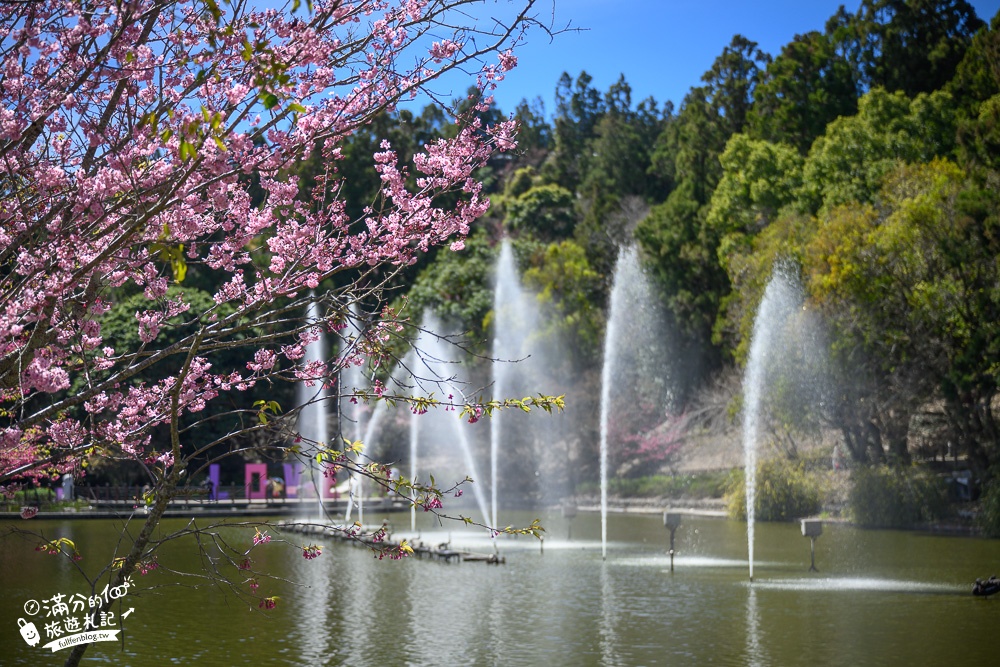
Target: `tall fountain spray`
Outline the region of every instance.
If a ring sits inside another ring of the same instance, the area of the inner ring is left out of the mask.
[[[417,385],[428,384],[437,395],[445,395],[442,400],[458,402],[464,400],[460,388],[463,382],[455,376],[455,369],[460,367],[454,359],[452,346],[438,337],[422,332],[416,343],[416,359],[413,366],[415,374],[420,376]],[[457,412],[441,408],[432,415],[429,421],[440,425],[434,432],[435,440],[428,443],[424,451],[433,450],[440,452],[442,446],[457,442],[463,461],[464,473],[475,481],[481,479],[478,475],[472,444],[469,438],[468,428]],[[490,513],[482,485],[473,483],[471,487],[484,525],[490,525]],[[426,312],[423,319],[425,328],[429,331],[443,331],[442,323],[433,315]],[[441,427],[451,433],[451,438],[441,431]]]
[[[802,296],[794,280],[789,277],[787,271],[778,268],[773,275],[766,289],[756,315],[743,385],[743,444],[744,448],[749,576],[752,582],[754,571],[754,548],[757,451],[762,417],[763,397],[768,367],[772,357],[779,347],[782,332],[791,315],[797,310],[802,302]]]
[[[300,406],[298,418],[298,431],[305,443],[322,443],[320,446],[329,444],[325,398],[322,378],[315,381],[301,380],[296,389],[296,405]],[[317,494],[319,516],[323,516],[323,473],[314,457],[309,456],[309,467],[311,483]],[[323,361],[326,347],[324,337],[321,330],[319,337],[307,345],[303,364],[308,366],[312,362]],[[307,312],[307,320],[318,325],[322,321],[318,304],[313,299],[309,304]]]
[[[609,423],[618,401],[636,402],[644,400],[655,406],[665,420],[672,399],[670,345],[670,337],[664,316],[641,268],[637,250],[633,245],[620,249],[614,275],[605,335],[600,398],[600,474],[602,557],[607,558],[607,530],[609,455]]]
[[[342,393],[340,403],[341,428],[345,435],[353,441],[361,441],[366,447],[370,444],[365,440],[367,430],[366,425],[365,406],[355,396],[356,392],[369,386],[369,382],[365,374],[363,366],[347,362],[341,372],[340,385]],[[348,484],[349,496],[346,506],[344,521],[350,523],[353,508],[356,503],[359,511],[358,520],[363,524],[363,475],[351,473]],[[345,343],[346,348],[342,356],[353,356],[351,346],[355,346],[364,333],[361,326],[356,305],[352,304],[349,310],[349,333]]]
[[[608,422],[610,418],[611,402],[612,373],[614,364],[614,353],[617,342],[617,330],[618,318],[615,309],[616,301],[615,294],[619,289],[619,280],[617,270],[611,300],[611,308],[606,329],[602,370],[600,412],[600,494],[602,558],[606,560],[607,552],[607,512],[608,508],[607,497],[608,462]],[[619,265],[623,262],[620,254]]]
[[[450,421],[460,446],[469,475],[473,480],[480,479],[476,470],[475,460],[466,429],[466,426],[458,415],[454,415]],[[485,525],[489,525],[489,515],[484,494],[481,486],[473,486],[474,495]],[[455,395],[454,386],[447,389],[451,394]]]
[[[411,483],[415,483],[417,472],[417,464],[419,433],[419,424],[417,420],[417,415],[415,410],[411,410],[409,421],[410,468],[409,476]],[[414,503],[411,507],[410,519],[411,531],[415,533],[416,529],[416,507]],[[415,494],[411,490],[411,501],[415,499]]]
[[[503,400],[510,391],[521,391],[520,387],[514,386],[514,380],[525,375],[538,359],[527,359],[529,352],[527,345],[528,339],[537,322],[537,307],[534,299],[522,290],[510,239],[504,239],[501,244],[496,269],[493,311],[493,325],[494,333],[492,355],[493,393],[494,399]],[[499,453],[503,445],[503,426],[505,418],[501,410],[492,416],[490,423],[491,509],[491,526],[498,526],[498,497],[500,482]]]
[[[371,413],[367,419],[361,441],[365,445],[365,452],[373,452],[378,441],[377,437],[382,421],[389,413],[390,409],[388,405],[379,402],[374,405]],[[365,479],[364,475],[358,474],[355,486],[354,496],[358,507],[358,521],[364,524],[364,487],[362,483]],[[350,511],[348,507],[348,520]]]

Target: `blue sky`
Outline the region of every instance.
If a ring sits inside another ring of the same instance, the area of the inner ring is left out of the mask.
[[[553,113],[555,84],[563,70],[575,77],[583,69],[595,79],[593,85],[603,92],[623,73],[633,89],[634,102],[651,95],[661,103],[671,99],[678,106],[685,94],[700,78],[737,32],[743,34],[773,56],[797,34],[821,29],[841,4],[855,12],[860,0],[538,0],[541,15],[548,20],[554,3],[556,28],[569,24],[584,30],[558,35],[552,43],[540,30],[528,36],[528,42],[518,51],[519,65],[495,93],[499,107],[509,114],[521,98],[542,97],[548,114]],[[988,22],[1000,8],[1000,0],[970,0],[981,19]]]

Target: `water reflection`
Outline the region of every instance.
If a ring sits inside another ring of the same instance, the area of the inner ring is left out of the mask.
[[[608,570],[610,566],[607,561],[602,559],[600,571],[601,597],[601,621],[599,629],[601,660],[603,665],[619,665],[616,628],[618,623],[618,603],[611,575]]]
[[[322,657],[328,654],[329,647],[332,643],[331,629],[332,625],[330,617],[331,612],[333,572],[333,558],[326,554],[310,562],[308,568],[297,568],[303,575],[304,585],[296,591],[296,601],[292,608],[295,619],[296,634],[304,662],[322,662]]]
[[[489,630],[487,643],[490,648],[490,652],[498,654],[502,651],[503,638],[510,635],[510,631],[508,627],[509,620],[504,612],[507,601],[502,600],[502,595],[495,594],[490,596],[489,602],[486,612],[488,615],[488,626]],[[538,609],[539,613],[545,614],[544,609]],[[541,600],[544,604],[544,595]]]
[[[674,561],[675,569],[690,568],[737,568],[743,570],[747,569],[747,560],[743,559],[716,558],[700,556],[675,556]],[[656,555],[643,557],[619,559],[618,564],[643,567],[664,568],[669,572],[670,562],[669,556]]]
[[[367,667],[438,664],[567,667],[665,664],[800,665],[805,655],[813,664],[948,664],[983,665],[995,663],[994,643],[983,640],[995,634],[997,604],[973,599],[965,582],[990,573],[1000,557],[1000,542],[936,537],[834,527],[824,537],[824,575],[809,575],[801,536],[794,525],[759,525],[756,582],[747,584],[744,534],[739,523],[690,519],[671,575],[659,516],[616,516],[607,561],[601,560],[599,516],[581,514],[573,527],[580,540],[546,542],[544,556],[533,538],[503,541],[504,566],[413,559],[393,562],[374,560],[370,552],[314,537],[288,536],[293,546],[314,541],[324,546],[322,557],[306,561],[299,550],[279,541],[254,550],[254,564],[277,578],[260,578],[261,594],[281,596],[276,609],[263,614],[213,587],[178,586],[175,571],[201,572],[201,563],[189,543],[167,543],[159,553],[162,569],[136,580],[138,588],[124,656],[118,646],[95,646],[87,655],[95,662],[155,667],[172,662],[210,667],[322,664]],[[4,646],[3,664],[36,664],[38,656],[14,631],[25,600],[83,590],[70,561],[34,552],[35,541],[0,539],[0,645]],[[80,547],[88,572],[112,554],[122,526],[119,522],[39,522],[48,537],[71,536]],[[454,533],[453,545],[464,543],[476,551],[492,551],[488,535]],[[448,540],[449,533],[421,516],[425,541],[434,545]],[[224,537],[233,543],[250,542],[252,529],[232,527]],[[511,517],[519,525],[528,524],[534,515]],[[184,524],[167,521],[164,534]],[[864,563],[852,558],[862,544]]]
[[[757,601],[757,593],[754,586],[749,585],[746,609],[747,645],[747,664],[751,667],[762,667],[767,664],[763,648],[760,639],[760,620]]]
[[[343,646],[344,664],[359,665],[371,663],[371,659],[367,654],[374,648],[370,646],[370,636],[377,633],[375,612],[372,607],[372,601],[382,599],[379,594],[380,578],[370,570],[374,559],[370,557],[359,558],[351,557],[351,570],[339,572],[340,606],[338,610],[339,622],[342,632],[341,642]],[[352,556],[361,556],[365,550],[351,547]]]
[[[956,594],[966,592],[955,587],[931,583],[889,579],[867,578],[802,578],[798,579],[778,579],[755,582],[754,586],[763,589],[791,591],[862,591],[907,592]]]

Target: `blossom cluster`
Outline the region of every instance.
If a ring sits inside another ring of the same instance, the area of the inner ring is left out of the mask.
[[[262,343],[247,335],[247,321],[262,329],[276,303],[293,301],[340,271],[408,265],[436,245],[459,250],[470,226],[490,206],[475,173],[495,151],[514,147],[515,122],[486,127],[473,114],[459,119],[460,131],[425,145],[406,166],[388,141],[371,158],[381,182],[378,201],[352,220],[342,199],[321,180],[312,192],[284,173],[318,149],[334,170],[346,138],[447,69],[479,61],[480,106],[517,59],[507,50],[491,61],[448,17],[460,0],[318,0],[300,14],[246,8],[243,3],[219,3],[218,13],[202,11],[200,3],[38,0],[0,8],[0,176],[7,185],[0,213],[0,417],[0,489],[10,481],[71,471],[88,452],[105,451],[169,470],[186,451],[154,449],[152,430],[173,424],[178,413],[199,413],[226,391],[247,391],[293,366],[293,374],[326,384],[347,360],[315,361],[299,367],[306,346],[323,330],[337,327],[332,315]],[[173,289],[195,263],[226,275],[208,312],[192,312],[191,300]],[[123,293],[137,293],[146,301],[134,312],[134,343],[106,341],[102,320]],[[208,350],[242,348],[245,354],[238,367],[214,367]],[[520,18],[492,35],[498,45],[517,37]],[[155,381],[138,381],[150,367],[164,368]],[[432,27],[441,34],[431,45],[421,39]],[[248,192],[250,179],[257,185],[261,202]],[[378,322],[376,337],[389,330]]]

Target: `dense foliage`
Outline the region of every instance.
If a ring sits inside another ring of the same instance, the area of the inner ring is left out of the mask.
[[[903,528],[926,523],[942,517],[946,512],[946,497],[943,483],[927,471],[916,467],[904,467],[890,468],[880,467],[856,469],[848,500],[850,517],[858,525],[875,528]]]
[[[372,79],[386,99],[335,97],[337,109],[302,103],[287,86],[321,84],[322,67],[289,77],[273,42],[304,26],[263,23],[258,41],[217,34],[198,58],[221,63],[205,71],[184,60],[165,70],[187,114],[174,119],[147,89],[117,85],[112,74],[86,94],[120,95],[133,106],[131,125],[84,113],[83,98],[51,100],[49,120],[8,128],[7,151],[24,149],[68,123],[100,148],[58,144],[94,178],[109,178],[99,167],[122,149],[125,129],[144,138],[119,166],[181,187],[183,216],[161,220],[159,195],[99,203],[117,225],[139,212],[141,239],[127,250],[128,272],[112,270],[101,247],[73,246],[52,274],[75,286],[64,305],[24,302],[47,318],[65,315],[63,340],[79,339],[80,357],[45,346],[36,326],[17,322],[1,366],[8,408],[35,410],[30,426],[58,424],[71,454],[85,449],[76,427],[99,385],[46,407],[31,393],[67,388],[61,369],[76,363],[129,368],[121,399],[145,386],[149,402],[170,400],[162,379],[185,367],[183,353],[203,327],[223,326],[180,315],[176,286],[184,278],[184,305],[231,325],[222,343],[191,360],[228,367],[243,341],[288,334],[249,316],[261,290],[272,289],[267,301],[301,313],[305,288],[328,289],[327,315],[343,325],[348,291],[368,322],[377,320],[387,300],[416,320],[428,308],[470,336],[472,352],[488,355],[492,319],[492,265],[500,237],[514,237],[523,282],[542,306],[538,337],[561,352],[552,377],[583,407],[565,441],[593,448],[603,333],[617,248],[636,242],[669,317],[675,361],[669,404],[637,401],[617,444],[619,473],[647,474],[670,463],[670,452],[705,423],[696,414],[698,395],[745,362],[756,307],[777,264],[796,275],[828,359],[824,391],[783,390],[803,400],[776,408],[768,430],[793,451],[798,429],[836,429],[853,464],[907,465],[914,456],[936,454],[946,443],[985,480],[1000,464],[1000,430],[994,405],[1000,380],[1000,284],[997,276],[1000,170],[1000,15],[985,25],[965,0],[863,0],[768,55],[749,36],[735,35],[680,103],[636,100],[624,75],[602,93],[586,72],[560,77],[551,116],[537,99],[503,111],[487,95],[511,60],[506,54],[453,108],[397,109],[393,102],[418,83],[400,76]],[[229,424],[216,415],[253,416],[253,400],[282,398],[297,375],[289,363],[300,347],[282,348],[273,338],[280,382],[263,394],[258,380],[222,411],[212,406],[197,423],[208,452]],[[11,176],[8,191],[33,205],[50,192],[75,188],[74,209],[100,215],[89,187],[49,169]],[[508,146],[508,110],[519,125],[516,154],[470,153],[457,176],[441,167],[472,141]],[[11,282],[19,270],[13,249],[23,236],[10,236],[4,267],[12,291],[37,285]],[[234,211],[251,220],[259,234],[225,240]],[[422,62],[438,66],[457,54],[480,58],[441,41]],[[25,440],[12,469],[48,445],[28,427]],[[224,28],[212,11],[183,19],[208,35]],[[32,209],[32,222],[57,219],[70,200]],[[26,397],[13,390],[18,360],[30,362]],[[143,338],[152,336],[166,348],[147,369]],[[124,342],[110,353],[94,332],[95,322]],[[316,244],[319,219],[337,221],[338,235]],[[89,285],[98,291],[101,313],[79,311]],[[367,80],[365,43],[359,41],[351,61]],[[398,210],[426,212],[419,224],[400,223]],[[141,439],[166,426],[161,417],[134,432]],[[243,428],[225,447],[254,446]],[[592,456],[579,456],[582,478],[593,476]],[[141,311],[141,328],[127,326],[129,309]],[[127,70],[136,67],[126,51],[113,52]],[[449,253],[440,243],[456,232],[462,237]],[[21,108],[34,108],[22,76]],[[73,459],[53,457],[47,475]],[[167,452],[154,448],[137,455],[154,460]],[[177,425],[196,435],[189,413]],[[293,119],[302,129],[287,133],[282,123]],[[228,381],[208,371],[201,383]],[[227,196],[236,208],[217,214]]]
[[[985,535],[996,538],[1000,536],[1000,485],[995,480],[987,486],[983,494],[979,515],[977,517],[979,526]]]
[[[773,458],[758,464],[757,468],[755,504],[755,518],[765,521],[786,521],[817,514],[821,506],[821,491],[819,479],[801,460],[791,461],[779,458]],[[731,517],[745,520],[747,515],[746,481],[742,473],[735,473],[730,481],[725,495],[727,511]]]
[[[672,402],[654,421],[665,425],[733,366],[745,363],[756,308],[776,265],[791,267],[826,357],[824,389],[805,412],[771,415],[771,432],[789,434],[805,425],[839,431],[842,451],[854,464],[907,464],[914,457],[941,454],[946,444],[983,479],[989,479],[1000,462],[1000,426],[995,405],[1000,378],[998,245],[1000,218],[1000,15],[985,25],[965,0],[863,0],[854,12],[842,9],[814,31],[797,37],[772,58],[746,36],[736,35],[678,106],[649,99],[634,103],[624,76],[602,94],[586,72],[559,79],[552,118],[526,102],[517,108],[529,146],[496,174],[498,196],[483,226],[493,244],[505,233],[539,249],[522,255],[526,283],[539,294],[548,326],[575,355],[574,382],[594,387],[616,247],[637,241],[676,331],[678,365],[684,368]],[[454,271],[450,257],[426,275]],[[621,470],[642,469],[624,460]]]
[[[280,408],[295,383],[310,383],[362,403],[385,398],[425,412],[434,398],[386,393],[387,368],[412,340],[424,310],[471,334],[465,343],[484,366],[492,333],[492,269],[499,239],[512,237],[523,282],[541,305],[536,337],[555,356],[549,379],[573,400],[571,426],[546,443],[577,482],[594,479],[600,361],[613,270],[620,247],[636,243],[669,320],[662,337],[676,363],[662,378],[627,378],[643,395],[609,421],[614,473],[639,479],[669,468],[678,449],[708,428],[703,395],[746,360],[755,314],[772,274],[792,274],[803,290],[800,316],[825,362],[788,350],[787,363],[823,380],[821,389],[776,376],[763,432],[788,457],[761,464],[758,516],[779,519],[816,512],[820,493],[795,451],[802,433],[835,432],[854,477],[851,514],[865,525],[902,525],[938,517],[942,499],[938,481],[911,462],[948,453],[987,485],[984,522],[995,527],[1000,463],[1000,13],[985,25],[966,0],[864,0],[769,55],[745,35],[736,35],[679,103],[634,99],[625,75],[600,92],[586,72],[559,78],[551,117],[537,100],[498,110],[489,93],[517,61],[508,47],[530,23],[531,0],[502,21],[467,26],[466,0],[290,2],[285,11],[254,11],[240,2],[39,1],[7,4],[0,15],[0,193],[0,490],[13,497],[23,485],[46,483],[66,471],[130,466],[150,484],[149,517],[111,576],[119,583],[151,554],[150,537],[169,501],[219,459],[318,459],[389,484],[384,468],[358,463],[359,445],[306,441]],[[477,72],[473,88],[446,108],[399,109],[399,103],[450,68]],[[391,487],[435,509],[442,491],[397,480]],[[454,406],[473,422],[502,404],[472,397]],[[328,358],[303,360],[307,346],[323,334],[340,341]],[[343,385],[343,373],[362,367],[372,387]],[[544,397],[508,405],[550,408],[561,400]],[[519,451],[525,477],[534,467]]]

